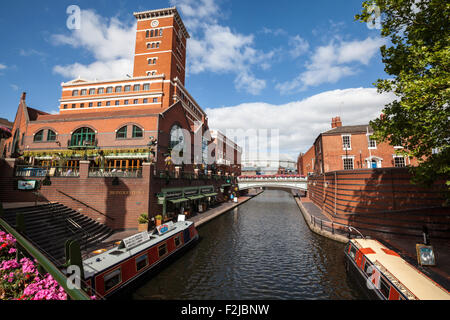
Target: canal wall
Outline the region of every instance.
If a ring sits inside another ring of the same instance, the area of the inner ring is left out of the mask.
[[[308,178],[308,199],[320,208],[325,216],[334,222],[344,224],[355,227],[364,234],[376,237],[393,234],[417,238],[422,236],[423,225],[427,227],[431,237],[439,239],[450,239],[450,208],[445,205],[445,198],[443,194],[445,187],[444,183],[436,183],[428,188],[421,187],[410,182],[411,176],[407,168],[384,168],[380,169],[363,169],[331,172],[320,175],[313,175]]]

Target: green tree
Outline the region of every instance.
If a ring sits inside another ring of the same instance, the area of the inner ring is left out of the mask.
[[[395,94],[396,98],[392,103],[386,105],[381,116],[370,123],[375,132],[374,137],[379,141],[386,141],[395,146],[404,146],[403,154],[419,159],[419,166],[411,169],[414,174],[414,182],[429,186],[437,180],[444,179],[449,187],[450,159],[450,113],[449,109],[450,81],[450,2],[443,0],[371,0],[363,2],[361,13],[356,15],[355,19],[373,26],[378,22],[381,29],[381,36],[389,39],[390,43],[381,47],[381,53],[386,73],[393,77],[378,80],[374,84],[380,93],[389,92]]]

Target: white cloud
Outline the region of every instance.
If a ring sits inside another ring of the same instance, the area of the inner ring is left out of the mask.
[[[276,87],[282,94],[292,93],[304,90],[312,86],[316,86],[325,83],[335,83],[343,78],[358,73],[358,64],[367,65],[380,48],[386,41],[380,38],[373,38],[369,37],[361,41],[354,40],[349,42],[332,40],[328,45],[317,47],[309,61],[305,66],[306,70],[300,73],[297,77],[290,81],[278,84]]]
[[[336,116],[340,116],[344,125],[366,124],[379,116],[385,105],[394,99],[393,95],[379,94],[375,88],[351,88],[351,89],[327,91],[307,98],[300,101],[296,101],[281,105],[274,105],[260,102],[254,103],[246,103],[236,106],[217,108],[210,108],[205,110],[209,118],[208,122],[210,127],[222,131],[244,129],[278,129],[280,134],[279,146],[280,152],[288,154],[295,159],[300,152],[306,152],[320,133],[331,129],[331,119]]]
[[[290,51],[290,55],[294,58],[297,58],[308,51],[309,47],[309,42],[304,39],[298,35],[295,36],[290,38],[289,43],[292,48]]]
[[[6,65],[2,64],[0,64],[0,70],[6,69],[8,67]]]
[[[89,64],[82,64],[78,62],[73,64],[64,66],[58,65],[54,67],[54,72],[69,78],[76,78],[80,76],[89,79],[97,78],[99,79],[122,78],[127,74],[132,74],[136,32],[136,22],[132,25],[127,25],[123,23],[116,18],[107,19],[100,16],[92,10],[81,10],[81,28],[77,30],[73,30],[70,35],[66,35],[60,34],[51,36],[55,45],[69,45],[75,48],[82,48],[88,51],[96,60]]]
[[[15,91],[19,91],[20,87],[18,85],[14,84],[10,84],[10,87]]]

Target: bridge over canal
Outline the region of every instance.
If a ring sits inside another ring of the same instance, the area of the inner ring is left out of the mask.
[[[307,191],[307,184],[308,180],[307,177],[299,175],[259,175],[257,176],[242,176],[238,177],[238,184],[239,190],[243,190],[255,188],[285,189],[290,189],[302,191]]]

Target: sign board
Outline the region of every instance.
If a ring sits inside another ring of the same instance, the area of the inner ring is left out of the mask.
[[[173,222],[169,222],[162,224],[163,225],[157,227],[158,234],[161,235],[168,232],[169,231],[173,229]]]
[[[19,180],[18,183],[18,190],[35,190],[36,186],[36,180]]]
[[[178,222],[182,222],[185,221],[186,216],[183,214],[182,215],[178,215]]]
[[[139,245],[149,240],[150,239],[149,236],[148,232],[143,232],[132,236],[125,239],[123,239],[123,243],[126,249],[130,249]]]

